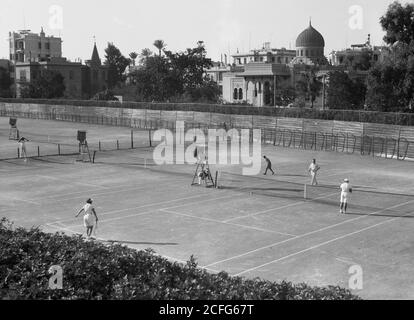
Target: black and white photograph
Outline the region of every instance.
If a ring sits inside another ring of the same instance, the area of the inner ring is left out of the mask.
[[[387,301],[414,300],[414,1],[383,0],[255,0],[164,0],[142,1],[55,0],[29,1],[0,0],[0,300],[65,300],[148,301],[147,319],[267,318],[260,308],[260,300],[275,309],[282,300]]]

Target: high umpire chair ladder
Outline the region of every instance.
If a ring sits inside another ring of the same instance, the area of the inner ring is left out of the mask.
[[[194,176],[193,177],[192,184],[190,185],[198,185],[198,180],[199,174],[204,172],[206,169],[209,173],[200,181],[204,181],[206,187],[214,187],[215,185],[208,162],[208,161],[207,157],[206,159],[200,159],[198,160]]]

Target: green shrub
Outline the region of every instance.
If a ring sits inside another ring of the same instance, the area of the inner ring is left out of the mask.
[[[279,284],[258,280],[244,280],[240,278],[231,278],[225,273],[213,275],[198,268],[193,258],[185,265],[170,262],[155,255],[150,251],[136,251],[119,245],[107,246],[98,243],[84,242],[80,237],[69,237],[62,234],[45,234],[36,229],[29,230],[19,229],[13,230],[3,219],[0,236],[1,252],[0,274],[3,281],[1,288],[2,298],[37,299],[59,298],[64,299],[225,299],[292,299],[355,298],[348,291],[338,288],[321,289],[309,287],[303,284],[298,286],[283,282]],[[47,291],[48,278],[47,269],[54,264],[62,266],[64,270],[64,291]]]
[[[337,287],[318,288],[302,284],[295,285],[289,282],[277,283],[258,279],[248,280],[238,277],[231,277],[225,272],[213,274],[198,268],[193,256],[185,265],[169,261],[154,254],[152,250],[139,251],[120,245],[107,245],[97,242],[85,241],[79,236],[68,236],[60,233],[52,234],[43,233],[37,228],[30,229],[14,228],[4,217],[0,222],[0,299],[132,299],[201,300],[302,299],[359,299],[347,290]],[[53,264],[63,267],[63,290],[48,290],[49,277],[48,270]]]

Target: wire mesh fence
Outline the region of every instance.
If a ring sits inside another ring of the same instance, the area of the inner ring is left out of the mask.
[[[407,158],[414,158],[414,142],[404,137],[379,136],[363,134],[359,135],[341,132],[322,132],[278,127],[257,127],[261,132],[261,143],[282,147],[308,150],[331,151],[345,153],[358,153],[371,156],[403,160]],[[54,112],[43,113],[39,112],[29,112],[0,110],[0,116],[32,119],[53,120],[110,126],[125,127],[140,131],[141,139],[146,140],[145,146],[153,147],[152,136],[155,130],[163,129],[176,130],[177,121],[169,120],[147,117],[143,118],[111,117],[103,115],[58,114]],[[250,141],[253,141],[252,127],[245,126],[235,123],[206,123],[188,121],[184,123],[184,130],[198,129],[207,136],[211,129],[228,131],[232,129],[250,129]],[[111,150],[118,150],[128,148],[135,148],[132,134],[130,139],[118,139],[94,141],[91,147],[98,151]],[[54,141],[54,146],[46,149],[52,148],[56,151],[63,146]],[[74,149],[71,153],[76,152],[77,146],[75,142]],[[45,140],[37,139],[44,144]]]

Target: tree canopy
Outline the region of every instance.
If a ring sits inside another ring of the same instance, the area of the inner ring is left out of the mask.
[[[329,109],[359,109],[363,108],[364,104],[366,90],[366,86],[362,80],[358,78],[353,79],[345,72],[341,71],[329,72],[329,85],[327,88],[327,100],[326,104]]]
[[[158,48],[162,48],[164,54],[155,55],[148,49],[142,50],[141,55],[140,67],[132,74],[133,80],[137,87],[137,94],[140,100],[149,101],[181,101],[185,100],[192,101],[217,101],[219,94],[219,90],[217,84],[211,81],[205,74],[205,70],[212,65],[211,60],[206,57],[206,51],[203,42],[199,41],[196,47],[187,49],[182,52],[173,52],[165,49],[165,44],[163,41]]]
[[[55,71],[47,70],[43,70],[29,83],[21,85],[21,96],[24,98],[52,99],[57,98],[63,97],[65,91],[64,78],[61,73]]]
[[[11,97],[12,93],[11,92],[11,87],[13,83],[12,79],[11,78],[9,70],[6,69],[2,67],[0,67],[0,97]]]
[[[123,81],[124,77],[123,75],[125,71],[126,67],[130,66],[131,60],[122,55],[121,51],[112,43],[108,43],[108,45],[105,51],[105,60],[104,64],[108,66],[108,84],[109,88],[113,88],[118,84]]]
[[[403,5],[400,2],[396,1],[389,5],[388,9],[385,15],[380,18],[380,23],[382,27],[386,32],[384,39],[386,43],[391,45],[398,41],[408,44],[414,39],[414,4],[410,3]]]
[[[385,15],[381,17],[380,22],[386,34],[384,39],[390,46],[390,52],[383,62],[377,64],[369,70],[366,102],[368,110],[387,111],[400,111],[413,112],[414,102],[414,4],[409,4],[403,5],[398,2],[394,2],[389,6]]]

